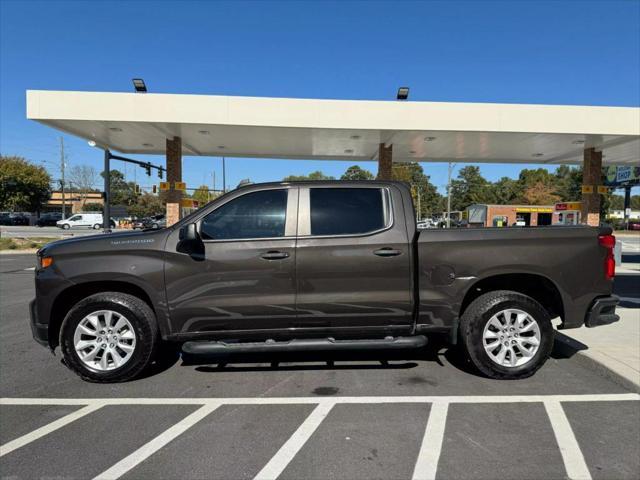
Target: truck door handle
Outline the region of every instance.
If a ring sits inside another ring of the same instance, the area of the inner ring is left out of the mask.
[[[378,256],[385,257],[397,256],[403,253],[399,250],[392,249],[388,247],[374,251],[373,253]]]
[[[275,260],[284,259],[289,257],[289,253],[285,252],[275,251],[268,251],[270,252],[263,253],[260,257],[266,260]]]

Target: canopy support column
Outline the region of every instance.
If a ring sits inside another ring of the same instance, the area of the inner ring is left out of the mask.
[[[182,191],[175,189],[175,182],[182,182],[182,141],[180,137],[173,137],[173,139],[166,139],[166,158],[167,180],[169,184],[169,189],[167,193],[166,208],[166,214],[167,226],[173,225],[179,221],[181,216],[181,207]]]
[[[378,158],[378,167],[377,180],[392,180],[392,158],[393,144],[386,147],[384,143],[380,143],[379,147]]]
[[[597,190],[602,181],[602,151],[597,151],[593,148],[584,149],[583,166],[583,186],[588,186],[593,187],[592,193],[582,193],[581,222],[591,226],[599,226],[600,222],[600,204],[601,200],[600,195]]]

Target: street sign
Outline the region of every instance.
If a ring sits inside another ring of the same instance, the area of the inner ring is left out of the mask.
[[[163,191],[168,191],[169,189],[169,182],[160,182],[160,190]]]
[[[186,191],[186,183],[184,182],[174,182],[174,188],[175,190]]]
[[[594,193],[594,186],[592,185],[582,185],[581,193],[586,194],[590,194]]]
[[[598,193],[601,194],[605,194],[609,193],[609,188],[606,186],[599,185],[597,188]]]

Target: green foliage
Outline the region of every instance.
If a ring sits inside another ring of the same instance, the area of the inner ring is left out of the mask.
[[[191,198],[199,202],[199,206],[200,208],[206,204],[215,197],[210,193],[207,185],[202,185],[196,189],[192,195]]]
[[[127,211],[128,214],[139,218],[146,217],[157,214],[162,213],[164,206],[159,196],[146,192],[136,198],[136,202],[132,205],[128,206]]]
[[[43,167],[35,165],[20,156],[0,156],[0,209],[15,211],[37,211],[49,199],[51,178]]]
[[[135,182],[126,182],[123,173],[117,170],[111,170],[110,175],[111,205],[122,205],[130,207],[136,204],[137,200],[137,195],[135,192]],[[104,179],[104,171],[100,174]]]
[[[459,171],[456,179],[451,181],[451,202],[452,210],[463,210],[470,205],[478,203],[480,204],[493,203],[494,199],[491,183],[486,180],[480,173],[480,167],[468,165]]]
[[[416,209],[420,208],[420,212],[416,212],[420,218],[425,218],[431,215],[441,212],[443,204],[442,196],[437,192],[437,188],[430,182],[430,177],[424,174],[423,167],[418,163],[413,162],[409,163],[397,163],[392,165],[392,174],[394,179],[408,183],[411,187],[412,195],[414,203]]]
[[[359,165],[350,166],[340,178],[340,180],[374,180],[374,175],[369,171],[358,166]]]
[[[581,201],[581,188],[583,175],[582,172],[582,167],[572,167],[565,165],[559,166],[554,174],[555,186],[555,190],[562,200],[559,201]]]
[[[295,181],[308,181],[329,180],[335,180],[335,177],[331,176],[327,176],[320,171],[315,171],[307,175],[289,175],[282,180],[286,182]]]
[[[103,210],[103,206],[101,203],[89,202],[87,204],[86,202],[82,208],[82,211],[87,212],[100,212]]]

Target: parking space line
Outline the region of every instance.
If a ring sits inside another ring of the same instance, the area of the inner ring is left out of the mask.
[[[96,477],[95,480],[117,479],[159,450],[194,425],[203,419],[221,405],[220,403],[208,403],[186,417],[117,463]]]
[[[254,480],[274,480],[280,475],[295,456],[300,450],[333,408],[335,402],[321,401],[318,405],[292,435],[254,478]]]
[[[556,401],[545,401],[544,405],[551,423],[564,464],[568,478],[572,480],[591,480],[591,475],[574,433],[564,411],[560,402]]]
[[[0,398],[0,405],[90,405],[94,404],[107,405],[197,405],[221,404],[234,405],[267,405],[290,404],[315,404],[324,403],[326,399],[315,397],[253,397],[239,398],[207,397],[197,398],[190,397],[186,398],[87,398],[80,399],[68,398]],[[595,402],[640,400],[640,394],[634,393],[624,393],[620,394],[586,394],[564,395],[499,395],[477,396],[378,396],[332,397],[332,403],[363,404],[409,403],[434,403],[438,402],[453,403],[523,403],[553,401],[558,402]]]
[[[412,477],[413,480],[433,480],[435,479],[444,436],[448,407],[448,403],[444,402],[434,402],[431,407],[424,435]]]
[[[76,411],[58,419],[44,426],[0,446],[0,457],[1,457],[38,439],[68,424],[93,412],[103,407],[105,403],[99,402],[94,402]]]

